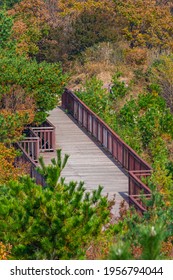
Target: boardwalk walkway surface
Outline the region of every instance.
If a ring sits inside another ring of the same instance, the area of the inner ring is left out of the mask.
[[[50,114],[48,119],[53,123],[56,128],[56,149],[62,149],[63,154],[66,153],[70,155],[68,162],[62,174],[66,178],[66,182],[72,181],[84,181],[87,190],[91,190],[96,189],[98,185],[102,185],[104,187],[103,192],[104,195],[108,193],[110,198],[116,193],[116,202],[115,209],[116,215],[118,212],[119,204],[123,197],[127,195],[128,191],[128,178],[112,159],[111,156],[107,155],[102,148],[93,141],[91,137],[72,120],[70,116],[66,114],[63,110],[59,108],[55,108]],[[42,154],[46,164],[48,164],[51,162],[51,158],[55,157],[55,152],[53,153],[44,153]]]

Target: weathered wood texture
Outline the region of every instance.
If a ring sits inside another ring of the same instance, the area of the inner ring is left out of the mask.
[[[128,178],[112,159],[112,157],[105,153],[101,146],[94,142],[91,137],[86,134],[84,130],[79,127],[64,111],[59,108],[55,108],[50,114],[49,119],[54,125],[56,129],[56,142],[55,149],[61,148],[63,153],[66,153],[70,155],[67,165],[64,170],[62,175],[66,178],[66,182],[72,181],[84,181],[87,190],[91,190],[96,189],[98,185],[102,185],[104,188],[103,193],[105,196],[108,192],[110,198],[112,198],[115,193],[116,197],[116,201],[115,210],[117,215],[120,202],[125,195],[126,198],[128,191]],[[51,158],[55,157],[55,152],[51,153],[42,153],[46,164],[50,164]]]

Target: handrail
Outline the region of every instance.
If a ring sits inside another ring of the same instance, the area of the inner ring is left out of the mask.
[[[54,151],[55,147],[55,127],[50,121],[46,120],[40,127],[29,127],[24,131],[27,133],[26,137],[19,142],[14,145],[22,151],[22,155],[20,158],[29,164],[29,172],[30,176],[36,179],[36,183],[45,186],[45,180],[43,176],[38,173],[36,169],[39,156],[39,153],[42,152]]]
[[[81,105],[85,108],[86,111],[99,121],[102,125],[104,127],[113,135],[132,153],[134,157],[138,158],[144,166],[146,166],[147,167],[143,169],[150,170],[152,169],[150,165],[141,158],[131,147],[122,140],[118,134],[117,134],[98,116],[81,100],[71,91],[67,89],[65,89],[65,90],[62,97],[62,107],[69,110],[69,103],[68,105],[65,99],[66,98],[65,95],[69,95],[70,96]],[[69,112],[70,113],[72,113],[71,109]],[[74,118],[77,119],[77,117]],[[126,169],[129,170],[131,169]]]
[[[36,183],[44,187],[45,185],[46,187],[46,182],[44,176],[43,176],[37,172],[36,167],[37,169],[38,164],[32,160],[32,159],[26,152],[20,144],[21,143],[15,143],[15,147],[21,150],[22,154],[18,159],[19,160],[25,161],[23,162],[29,164],[29,172],[28,172],[31,178],[35,178]]]
[[[98,116],[81,100],[69,89],[65,89],[65,90],[62,96],[62,108],[68,111],[80,125],[84,127],[112,156],[124,169],[128,171],[129,175],[129,198],[135,207],[142,213],[148,209],[139,203],[139,199],[135,199],[136,195],[140,195],[142,189],[145,194],[151,194],[151,189],[142,182],[140,178],[136,176],[138,171],[140,176],[148,176],[151,174],[152,170],[151,166],[146,162],[129,146]]]
[[[39,137],[34,133],[36,132],[32,131],[29,127],[28,132],[28,136],[23,139],[19,142],[18,143],[19,147],[22,148],[29,157],[33,159],[32,160],[36,162],[38,161],[39,153]]]
[[[54,151],[55,149],[55,127],[50,121],[46,120],[41,126],[35,127],[30,127],[30,129],[35,135],[39,137],[39,148],[40,152],[50,151]]]
[[[28,155],[21,145],[20,146],[20,142],[18,142],[13,145],[18,149],[20,149],[23,154],[22,156],[25,158],[27,158],[27,163],[28,161],[31,165],[32,163],[32,165],[35,169],[37,166],[37,165],[33,159],[32,161],[32,158],[28,156]]]
[[[143,189],[145,194],[150,194],[151,192],[150,188],[141,181],[140,178],[139,179],[134,171],[129,171],[129,174],[131,177],[132,178],[138,183],[140,184],[141,188],[142,189]],[[149,175],[151,175],[151,171],[150,174],[146,174],[145,172],[145,176],[151,176]],[[144,176],[143,174],[140,174],[140,176]],[[130,195],[130,192],[129,193]]]

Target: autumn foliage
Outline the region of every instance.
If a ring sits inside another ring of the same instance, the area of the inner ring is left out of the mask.
[[[27,53],[34,54],[38,52],[38,48],[37,44],[40,39],[42,38],[43,34],[47,32],[47,28],[48,28],[46,24],[49,18],[49,16],[48,11],[47,11],[45,2],[42,0],[33,0],[29,1],[25,0],[20,3],[15,5],[12,10],[9,10],[8,14],[14,18],[13,33],[13,34],[12,38],[16,40],[17,40],[16,50],[18,54]]]
[[[20,163],[16,164],[15,163],[15,159],[17,155],[17,153],[14,148],[7,148],[4,144],[0,143],[0,163],[1,161],[0,168],[0,184],[2,184],[7,182],[10,180],[17,180],[19,177],[20,176],[25,173],[25,167],[24,165],[20,165]]]
[[[124,1],[117,1],[117,10],[121,27],[121,33],[130,43],[130,47],[144,46],[150,49],[153,48],[158,48],[160,52],[166,49],[172,50],[173,48],[172,35],[173,37],[173,24],[172,17],[169,5],[158,5],[158,1],[144,0],[126,0]]]
[[[1,241],[0,243],[0,260],[8,260],[10,257],[12,246],[10,245],[4,245]]]

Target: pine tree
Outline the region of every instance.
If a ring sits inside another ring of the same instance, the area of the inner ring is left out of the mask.
[[[53,158],[50,165],[46,166],[44,162],[43,157],[40,157],[39,160],[40,167],[37,168],[37,170],[40,174],[44,176],[49,187],[54,186],[54,187],[57,186],[59,180],[61,175],[62,170],[64,169],[68,160],[69,156],[70,155],[65,154],[64,158],[62,160],[62,150],[60,149],[59,148],[56,152],[57,159]],[[61,182],[63,179],[64,178],[61,178]]]
[[[103,234],[103,229],[109,221],[110,212],[107,198],[101,195],[102,187],[100,187],[92,193],[85,192],[84,183],[71,182],[66,184],[64,179],[60,180],[60,174],[65,165],[67,160],[67,155],[62,160],[61,151],[57,151],[58,158],[53,160],[51,166],[45,167],[44,163],[41,159],[42,165],[42,171],[46,176],[47,182],[47,186],[44,188],[34,183],[33,179],[25,176],[18,182],[13,181],[5,185],[0,187],[0,240],[5,244],[11,243],[12,247],[12,256],[16,259],[79,259],[85,257],[85,253],[91,242],[98,238],[100,234]],[[53,173],[53,179],[50,178]]]

